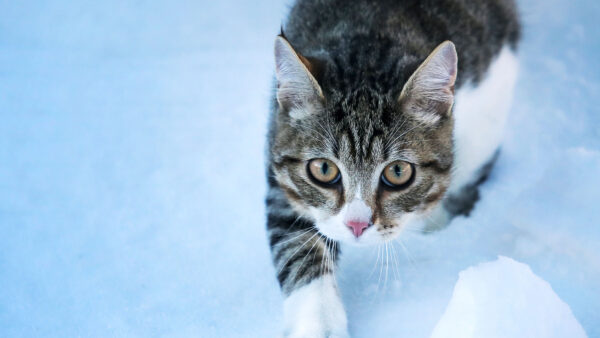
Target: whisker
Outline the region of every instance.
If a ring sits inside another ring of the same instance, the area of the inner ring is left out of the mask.
[[[423,126],[426,125],[426,122],[422,122],[420,123],[419,123],[408,130],[405,131],[401,134],[395,137],[394,137],[393,141],[389,142],[389,143],[385,148],[384,146],[384,150],[389,150],[389,146],[391,146],[395,144],[399,139],[408,133],[415,129]]]
[[[311,228],[300,230],[298,230],[298,232],[302,232],[301,234],[297,235],[292,238],[287,239],[284,241],[276,243],[276,245],[279,245],[284,244],[297,239],[310,232],[317,229],[313,226],[309,227]],[[294,233],[289,233],[291,234],[298,233],[296,232],[292,232]]]
[[[385,272],[384,289],[384,293],[386,289],[387,290],[388,269],[389,265],[388,246],[388,241],[384,242],[385,246],[386,263],[385,268]]]
[[[415,269],[416,271],[416,266],[415,261],[413,257],[410,253],[407,248],[402,241],[402,239],[400,238],[398,238],[398,242],[402,248],[409,261],[410,264],[414,271]]]
[[[287,229],[286,231],[288,231],[300,220],[301,216],[302,215],[298,215],[296,218],[290,225]]]
[[[311,236],[307,240],[295,250],[294,251],[291,255],[290,254],[286,260],[277,271],[277,275],[279,275],[283,270],[290,259],[294,257],[297,252],[309,242],[309,241],[320,233],[316,232]]]
[[[397,254],[394,243],[393,241],[392,244],[390,246],[391,250],[392,260],[394,264],[394,266],[392,266],[396,269],[392,269],[393,273],[394,273],[394,277],[397,282],[399,282],[401,278],[400,277],[400,268],[398,260]]]
[[[407,120],[406,119],[401,122],[403,123],[396,124],[394,127],[388,134],[390,138],[388,138],[384,145],[384,149],[388,149],[387,148],[391,142],[391,137],[395,137],[395,134],[406,124]]]
[[[383,271],[383,247],[381,247],[381,258],[380,271],[377,284],[377,294],[379,294],[380,288],[379,290],[381,278]]]
[[[331,260],[332,270],[332,274],[334,281],[334,282],[337,286],[337,280],[335,274],[335,269],[333,269],[333,268],[335,264],[334,258],[332,255]],[[332,240],[333,246],[334,253],[335,252],[337,252],[337,242]]]
[[[329,253],[329,249],[328,240],[329,242],[328,238],[325,238],[326,251],[324,255],[322,255],[322,257],[320,267],[320,275],[323,275],[325,271],[324,261],[328,255]]]
[[[320,237],[316,239],[311,247],[302,260],[302,261],[297,265],[302,266],[306,260],[310,255],[310,254],[314,248],[319,242],[323,237],[324,236],[319,233],[318,233]]]
[[[377,249],[377,256],[376,261],[368,277],[368,281],[369,280],[371,279],[373,272],[374,274],[375,268],[376,268],[379,261],[379,254],[381,246],[381,244],[378,244]]]

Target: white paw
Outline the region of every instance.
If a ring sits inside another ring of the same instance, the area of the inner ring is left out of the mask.
[[[284,337],[291,338],[344,338],[349,337],[347,330],[347,321],[345,312],[339,296],[332,276],[327,275],[314,280],[310,283],[294,291],[284,302],[284,312],[285,322]]]

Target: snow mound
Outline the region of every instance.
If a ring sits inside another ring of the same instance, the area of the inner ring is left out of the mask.
[[[503,337],[569,337],[573,338],[586,337],[585,331],[573,315],[568,305],[560,299],[547,282],[534,274],[527,265],[501,255],[496,261],[480,264],[460,272],[458,281],[455,286],[452,297],[442,317],[434,328],[431,338]]]

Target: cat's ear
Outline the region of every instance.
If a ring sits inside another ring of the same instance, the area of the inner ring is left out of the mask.
[[[310,61],[295,51],[288,41],[282,36],[278,36],[275,41],[275,54],[277,87],[277,100],[280,106],[285,109],[290,109],[296,107],[302,107],[308,103],[312,103],[323,100],[323,93],[317,81],[311,72],[314,67]]]
[[[453,43],[449,41],[445,41],[438,46],[433,51],[411,76],[405,85],[401,93],[399,100],[404,111],[416,114],[418,118],[430,123],[436,123],[441,118],[450,114],[454,99],[454,86],[457,74],[457,55],[455,47]]]

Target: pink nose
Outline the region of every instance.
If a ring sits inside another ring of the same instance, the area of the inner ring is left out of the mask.
[[[369,223],[364,221],[351,220],[346,223],[346,224],[357,238],[362,235],[362,234],[367,227],[368,229]]]

